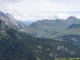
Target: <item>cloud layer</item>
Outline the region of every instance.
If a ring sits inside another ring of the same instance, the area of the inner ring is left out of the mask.
[[[6,3],[11,3],[20,2],[20,0],[0,0],[0,2],[5,4]]]
[[[27,20],[31,21],[35,21],[41,19],[49,19],[47,18],[51,19],[58,18],[62,19],[66,19],[67,17],[71,15],[75,16],[79,18],[80,16],[79,11],[80,13],[80,6],[79,8],[80,4],[80,1],[78,0],[0,0],[1,5],[0,3],[0,9],[5,12],[7,12],[13,15],[16,19],[26,21],[26,20],[29,21]]]

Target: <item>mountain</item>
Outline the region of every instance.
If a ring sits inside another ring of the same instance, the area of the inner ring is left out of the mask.
[[[3,60],[57,60],[61,59],[70,60],[73,58],[74,59],[78,57],[80,57],[80,39],[79,41],[80,37],[79,28],[80,20],[74,17],[70,17],[65,20],[58,19],[54,20],[45,20],[39,21],[32,23],[31,24],[27,26],[20,22],[16,20],[13,16],[8,13],[6,14],[2,12],[0,12],[0,59]],[[38,36],[36,37],[31,37],[33,36]],[[80,58],[78,58],[79,60],[80,60]],[[29,33],[24,33],[27,32]],[[41,38],[38,38],[39,37]]]
[[[27,31],[31,34],[35,35],[33,36],[42,37],[46,37],[51,35],[49,34],[54,34],[60,31],[61,30],[65,29],[66,27],[67,29],[67,25],[64,21],[60,20],[41,20],[43,21],[38,21],[31,24],[27,27]]]
[[[80,30],[80,24],[71,24],[66,30],[62,31],[62,34],[64,34],[60,36],[56,39],[69,42],[74,44],[80,47],[80,32],[79,34]]]
[[[69,26],[68,29],[73,29],[80,28],[80,24],[73,24]]]
[[[0,11],[0,20],[2,20],[10,27],[16,30],[21,31],[25,31],[26,33],[25,25],[22,23],[16,20],[13,16],[8,13],[6,14]]]
[[[54,20],[44,20],[35,22],[29,25],[27,28],[28,33],[32,35],[33,36],[42,38],[46,38],[55,39],[55,40],[67,42],[72,43],[79,47],[80,47],[80,19],[75,18],[77,17],[71,16],[69,17],[65,20],[58,19]]]
[[[75,18],[77,17],[71,16],[66,19],[67,24],[71,25],[72,24],[79,24],[80,23],[80,19]]]
[[[64,20],[60,19],[52,20],[43,20],[32,23],[28,26],[27,27],[27,32],[34,36],[38,37],[47,38],[54,38],[58,36],[70,26],[70,25],[75,24],[80,24],[80,19],[75,18],[77,17],[72,16],[68,17],[68,18]]]
[[[80,57],[80,47],[79,49],[76,45],[69,43],[61,41],[57,41],[53,39],[38,38],[30,36],[30,35],[20,32],[17,31],[10,27],[2,20],[0,20],[0,59],[3,60],[54,60],[54,58],[68,58],[72,57],[73,58]]]

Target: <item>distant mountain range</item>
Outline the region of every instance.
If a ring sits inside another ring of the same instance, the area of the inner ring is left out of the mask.
[[[79,40],[80,38],[77,39],[77,37],[75,37],[80,35],[80,19],[77,19],[76,17],[73,16],[68,17],[66,20],[62,20],[62,19],[56,19],[56,20],[41,20],[41,21],[38,21],[31,24],[29,26],[27,26],[27,30],[29,34],[31,34],[32,36],[35,36],[35,37],[40,37],[40,38],[50,38],[51,39],[59,40],[59,41],[66,41],[67,40],[67,42],[73,41],[74,42],[76,41],[76,43],[75,44],[80,46],[79,42],[80,43],[80,41]],[[69,36],[74,36],[74,37],[70,37],[70,39],[68,39],[69,38]],[[63,37],[66,36],[66,39]],[[73,39],[73,38],[75,38]],[[73,39],[73,40],[72,39]],[[74,40],[75,39],[75,40]]]
[[[41,36],[48,37],[49,34],[49,37],[52,33],[52,35],[56,33],[60,32],[67,29],[70,25],[75,24],[80,24],[80,19],[76,19],[78,18],[71,16],[69,17],[65,20],[58,19],[54,20],[43,20],[35,22],[31,24],[27,27],[27,31],[32,34],[36,36]]]

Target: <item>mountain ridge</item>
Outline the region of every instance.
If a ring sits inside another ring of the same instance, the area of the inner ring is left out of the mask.
[[[6,14],[2,12],[0,12],[0,19],[4,21],[8,26],[16,30],[21,31],[27,32],[25,28],[25,25],[15,19],[12,15],[8,13]]]
[[[78,18],[71,16],[66,19],[64,20],[59,19],[53,20],[42,20],[35,22],[34,22],[27,26],[27,32],[31,34],[33,34],[33,35],[38,37],[39,34],[42,38],[42,36],[48,37],[49,34],[51,37],[52,32],[53,34],[56,33],[57,33],[67,29],[71,24],[80,24],[80,19],[76,19]]]

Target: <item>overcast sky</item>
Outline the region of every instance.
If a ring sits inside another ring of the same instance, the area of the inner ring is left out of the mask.
[[[56,18],[65,19],[70,16],[77,16],[75,17],[80,18],[80,0],[0,0],[0,10],[6,13],[10,13],[12,15],[17,19],[23,21],[34,21],[44,19],[55,19]]]

